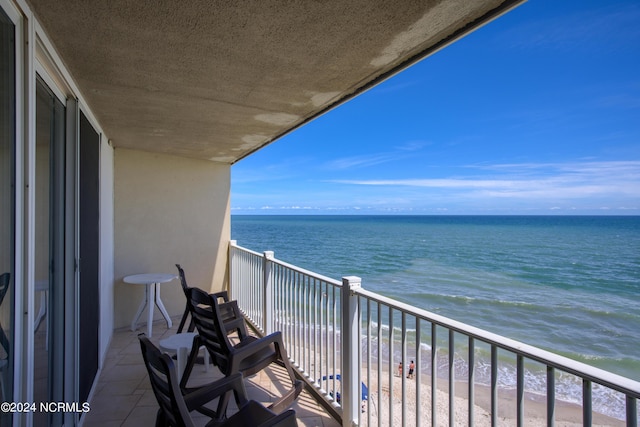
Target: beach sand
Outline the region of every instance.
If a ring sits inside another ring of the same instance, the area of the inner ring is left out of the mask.
[[[404,379],[405,394],[402,399],[403,378],[393,375],[393,393],[392,418],[390,418],[390,398],[388,373],[383,373],[379,397],[377,375],[372,374],[369,385],[369,398],[361,415],[361,425],[377,426],[379,416],[382,421],[381,425],[403,425],[403,405],[405,410],[404,420],[408,426],[419,426],[431,425],[432,418],[431,389],[430,377],[423,375],[420,390],[421,417],[419,422],[416,417],[416,409],[418,405],[416,398],[417,379]],[[545,397],[526,393],[524,407],[525,426],[546,426],[546,404]],[[490,387],[475,385],[474,426],[491,426],[491,419],[490,411],[491,403]],[[516,392],[509,390],[500,390],[498,394],[498,425],[516,426]],[[555,425],[559,427],[574,427],[582,426],[582,407],[575,404],[557,401],[555,412]],[[466,382],[456,382],[455,413],[455,426],[468,425],[468,387]],[[449,398],[447,381],[439,378],[438,383],[436,420],[439,427],[449,425]],[[593,413],[593,426],[625,426],[624,422],[601,414]],[[366,368],[362,373],[362,378],[366,382]]]

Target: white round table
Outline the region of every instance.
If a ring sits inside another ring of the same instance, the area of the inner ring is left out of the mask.
[[[147,329],[147,335],[150,339],[152,335],[152,329],[154,305],[156,305],[167,322],[167,328],[172,328],[172,322],[170,317],[160,298],[160,284],[172,281],[178,277],[172,274],[163,274],[145,273],[126,276],[123,280],[126,283],[140,285],[145,285],[145,295],[135,315],[131,325],[131,330],[134,331],[137,329],[137,324],[140,317],[146,306],[148,306]]]
[[[159,341],[160,350],[168,353],[177,355],[177,370],[178,380],[181,380],[187,361],[187,359],[192,348],[194,337],[198,335],[196,332],[188,332],[186,333],[178,333],[167,338]],[[209,354],[205,348],[204,355],[205,372],[208,372],[209,358]],[[200,349],[204,348],[202,345]]]

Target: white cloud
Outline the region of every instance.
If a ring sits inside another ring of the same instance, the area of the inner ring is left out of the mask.
[[[377,165],[397,160],[404,156],[396,153],[379,153],[375,154],[347,157],[336,159],[325,164],[326,168],[337,170],[366,167]]]
[[[537,48],[563,50],[580,50],[591,49],[591,52],[603,50],[611,51],[618,48],[626,43],[633,45],[640,37],[640,33],[637,24],[640,13],[639,5],[625,5],[621,7],[604,3],[601,8],[593,10],[580,12],[567,16],[554,16],[545,20],[537,20],[514,29],[504,35],[501,39],[508,40],[513,47],[528,48]]]
[[[566,213],[570,214],[583,213],[633,214],[640,211],[640,161],[584,161],[557,163],[528,163],[468,165],[458,169],[468,173],[434,178],[349,179],[309,182],[313,187],[288,191],[268,185],[261,187],[262,192],[249,195],[234,194],[234,212],[293,213],[418,213]]]
[[[420,150],[425,147],[426,147],[432,144],[428,142],[420,140],[413,140],[405,143],[396,147],[395,148],[399,150],[406,151],[416,151]]]
[[[421,140],[410,140],[393,147],[393,151],[378,153],[365,154],[340,158],[327,162],[324,166],[329,169],[336,170],[342,170],[356,168],[368,167],[390,162],[406,159],[411,156],[415,156],[416,152],[431,144]]]
[[[363,180],[336,180],[332,182],[350,185],[408,187],[457,191],[466,191],[468,197],[472,197],[556,199],[623,196],[627,198],[635,198],[640,204],[640,161],[614,161],[610,162],[594,162],[502,164],[473,166],[477,169],[491,172],[490,176],[473,176],[452,178]]]

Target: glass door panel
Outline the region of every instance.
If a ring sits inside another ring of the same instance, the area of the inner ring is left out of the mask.
[[[38,78],[36,92],[36,105],[35,238],[35,247],[34,360],[34,402],[51,402],[62,401],[63,394],[64,312],[64,157],[65,131],[65,107],[42,81]],[[62,414],[49,414],[37,412],[34,415],[34,425],[60,425]]]
[[[15,250],[15,151],[16,145],[15,112],[15,26],[6,14],[0,8],[0,401],[13,401],[14,341],[14,309],[15,303],[14,280]],[[0,425],[11,425],[11,414],[7,412],[0,412]]]

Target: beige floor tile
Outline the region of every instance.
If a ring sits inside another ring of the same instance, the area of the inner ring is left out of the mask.
[[[142,427],[155,425],[157,406],[147,375],[140,350],[138,334],[147,327],[141,323],[139,331],[133,332],[128,329],[122,329],[115,332],[107,356],[91,405],[91,409],[84,422],[84,427],[105,426],[125,426]],[[274,367],[266,370],[246,380],[246,387],[250,398],[261,402],[267,405],[287,390],[288,376],[282,368]],[[303,391],[297,402],[292,407],[296,412],[299,426],[322,426],[339,427],[339,423],[322,408],[307,391]],[[208,373],[203,365],[196,365],[190,378],[189,385],[194,387],[212,382],[223,377],[218,369],[210,365]],[[173,319],[174,326],[168,330],[164,321],[154,322],[152,342],[157,345],[160,340],[170,336],[176,332],[180,317]],[[191,415],[197,425],[206,425],[208,418],[195,412]]]
[[[132,410],[130,414],[122,424],[122,427],[154,427],[157,414],[157,407],[143,406],[138,406]]]
[[[100,423],[108,421],[118,421],[123,422],[130,414],[135,407],[142,396],[140,395],[116,396],[111,396],[104,394],[96,397],[91,403],[91,409],[87,416],[85,424],[90,421],[97,423],[93,425],[101,425]]]

